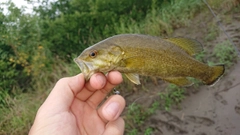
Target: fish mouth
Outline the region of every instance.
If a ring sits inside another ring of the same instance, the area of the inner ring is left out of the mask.
[[[89,80],[91,76],[95,73],[95,69],[92,63],[88,62],[86,62],[77,58],[74,58],[74,61],[79,67],[84,76],[85,80]]]

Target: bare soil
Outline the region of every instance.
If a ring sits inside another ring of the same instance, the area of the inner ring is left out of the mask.
[[[148,121],[152,127],[158,129],[154,134],[173,135],[181,134],[192,135],[240,135],[240,62],[234,66],[234,67],[228,75],[227,75],[221,80],[214,87],[202,86],[197,93],[193,93],[186,97],[184,101],[181,104],[182,109],[173,109],[169,111],[162,111],[158,110],[155,114],[150,117]]]
[[[186,97],[180,104],[181,109],[177,108],[173,108],[169,111],[157,110],[157,112],[148,118],[145,122],[143,127],[152,127],[155,131],[151,134],[162,135],[240,135],[240,62],[233,65],[225,74],[219,82],[212,87],[208,86],[202,86],[196,89],[192,89],[190,88]],[[210,41],[206,41],[206,35],[208,35],[211,30],[209,30],[209,25],[213,24],[217,26],[215,18],[209,13],[204,12],[197,15],[189,25],[189,27],[180,28],[175,30],[173,36],[189,37],[199,40],[207,51],[211,53],[213,47],[218,43],[228,40],[226,35],[220,30],[214,40]],[[137,90],[133,93],[124,95],[129,104],[133,102],[139,103],[144,106],[149,107],[157,97],[157,93],[161,92],[168,84],[159,80],[157,86],[152,83],[147,84],[141,92]],[[220,16],[223,27],[240,50],[240,11],[231,11]],[[217,27],[219,31],[219,27]]]

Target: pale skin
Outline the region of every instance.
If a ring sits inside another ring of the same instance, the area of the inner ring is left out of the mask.
[[[73,77],[64,78],[59,80],[45,101],[39,109],[36,116],[34,123],[29,133],[31,135],[67,135],[65,134],[74,135],[122,135],[124,132],[124,121],[120,116],[125,106],[125,101],[123,97],[118,95],[114,95],[110,97],[99,108],[99,105],[110,91],[115,87],[122,82],[122,78],[121,74],[117,71],[110,71],[106,76],[101,73],[96,73],[92,76],[88,82],[86,82],[82,73],[78,75]]]

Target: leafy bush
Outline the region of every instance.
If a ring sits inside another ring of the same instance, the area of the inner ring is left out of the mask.
[[[143,21],[145,17],[151,8],[150,8],[154,0],[129,0],[98,0],[94,1],[78,0],[67,1],[63,0],[58,0],[60,1],[55,2],[50,5],[51,8],[47,8],[41,7],[36,10],[40,15],[43,19],[42,26],[43,31],[42,36],[42,40],[47,40],[49,43],[49,47],[52,52],[59,57],[66,60],[71,61],[70,56],[73,54],[79,54],[87,47],[103,39],[113,35],[117,34],[115,28],[120,26],[122,23],[127,24],[131,22],[139,22]],[[156,7],[160,6],[163,0],[155,2]]]
[[[40,76],[42,72],[49,64],[51,59],[47,59],[47,56],[46,56],[48,49],[43,46],[39,40],[39,34],[40,32],[38,24],[38,20],[35,16],[31,16],[23,14],[21,10],[15,7],[14,3],[9,3],[8,8],[10,13],[6,15],[0,13],[0,17],[2,21],[0,24],[0,72],[1,79],[0,82],[0,104],[5,106],[5,96],[9,95],[13,96],[19,92],[26,91],[31,86],[32,78],[36,78]]]
[[[0,106],[2,106],[6,105],[5,97],[9,94],[7,93],[12,93],[13,95],[13,91],[12,90],[18,86],[24,86],[26,83],[27,77],[26,73],[23,72],[23,66],[19,63],[14,63],[13,58],[15,55],[13,50],[11,46],[6,44],[5,39],[8,37],[2,36],[0,42],[0,77],[1,75],[0,84]]]

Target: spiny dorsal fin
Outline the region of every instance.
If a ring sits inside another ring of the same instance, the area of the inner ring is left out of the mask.
[[[139,79],[139,75],[138,74],[130,73],[125,73],[126,77],[132,82],[138,85],[141,84]]]
[[[192,56],[202,51],[203,51],[203,47],[201,43],[194,39],[189,38],[177,37],[175,38],[168,38],[164,39],[178,46],[184,50],[190,55]]]

